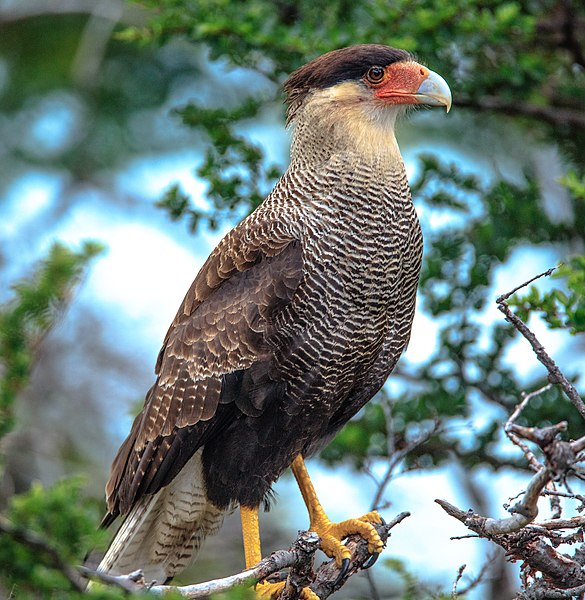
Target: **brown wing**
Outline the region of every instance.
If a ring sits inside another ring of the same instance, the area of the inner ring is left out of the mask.
[[[301,279],[303,270],[302,250],[298,242],[285,235],[267,239],[261,223],[246,226],[245,222],[224,238],[205,263],[188,292],[167,334],[156,364],[157,381],[147,394],[143,410],[135,419],[130,434],[118,451],[106,489],[109,515],[105,519],[106,525],[118,514],[126,514],[143,494],[155,492],[170,481],[199,447],[212,435],[216,435],[239,414],[256,414],[265,399],[245,397],[238,393],[245,375],[250,369],[271,361],[271,350],[266,343],[273,317],[290,301]]]

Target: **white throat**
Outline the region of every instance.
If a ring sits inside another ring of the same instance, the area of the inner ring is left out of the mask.
[[[313,92],[298,113],[291,152],[292,158],[309,158],[306,153],[314,153],[321,156],[345,151],[362,156],[365,161],[390,162],[402,161],[396,140],[394,128],[397,116],[404,111],[403,107],[389,106],[382,101],[374,99],[359,84],[352,82],[345,82],[329,88]]]

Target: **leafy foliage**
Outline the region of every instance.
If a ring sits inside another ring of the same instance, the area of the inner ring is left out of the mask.
[[[573,35],[572,24],[585,16],[585,8],[578,2],[563,3],[568,29],[562,30],[560,8],[553,4],[496,0],[480,5],[468,0],[450,3],[433,0],[402,0],[390,3],[367,0],[356,3],[339,0],[328,3],[326,10],[313,2],[253,0],[238,6],[238,18],[234,19],[234,7],[230,1],[146,0],[137,3],[156,10],[145,27],[127,27],[117,35],[119,39],[163,44],[179,35],[206,46],[211,59],[227,60],[232,65],[250,68],[276,83],[308,59],[334,48],[357,43],[382,42],[411,51],[439,72],[448,73],[454,92],[454,103],[481,109],[491,106],[485,102],[486,96],[498,98],[497,106],[504,112],[522,114],[523,105],[580,111],[585,83],[584,60],[575,45],[557,41]],[[259,105],[251,99],[235,110],[209,109],[202,105],[192,105],[182,113],[186,123],[206,129],[212,145],[198,174],[209,182],[208,198],[212,209],[204,212],[186,207],[182,210],[193,229],[203,219],[213,226],[240,207],[247,211],[258,203],[276,175],[273,167],[264,167],[258,150],[230,132],[241,119],[252,116]],[[577,135],[560,113],[555,134],[572,138]],[[176,216],[179,204],[172,201],[172,194],[161,202]],[[514,233],[514,222],[506,222],[502,240]],[[571,141],[566,148],[578,157],[578,150]],[[522,221],[523,212],[516,212],[517,221]],[[281,93],[274,87],[275,98]]]
[[[518,308],[518,315],[525,321],[531,313],[542,313],[545,320],[552,329],[565,329],[573,334],[585,332],[585,257],[578,256],[570,259],[567,264],[561,265],[555,274],[555,278],[564,280],[565,290],[556,288],[549,292],[541,292],[537,286],[532,286],[527,294],[513,300],[510,304]]]
[[[436,68],[455,75],[458,89],[471,96],[488,93],[536,100],[572,103],[576,108],[578,91],[571,70],[572,56],[561,46],[555,45],[555,30],[550,20],[555,10],[553,4],[495,0],[481,5],[468,0],[450,4],[433,0],[400,0],[391,4],[371,0],[355,3],[339,0],[328,3],[326,10],[313,2],[254,0],[239,6],[238,18],[234,20],[233,5],[223,0],[195,3],[185,0],[146,0],[138,3],[157,11],[145,28],[128,28],[118,36],[122,39],[163,42],[180,33],[192,41],[206,44],[210,49],[212,58],[227,58],[232,64],[255,67],[276,77],[291,71],[307,58],[341,46],[377,40],[406,49],[427,60],[432,57]],[[566,5],[572,16],[582,15],[583,6],[571,2]],[[555,93],[560,98],[551,98],[548,83],[556,81]]]
[[[0,534],[0,575],[5,587],[13,590],[17,597],[36,597],[39,591],[42,597],[53,597],[58,592],[72,592],[72,585],[55,562],[54,555],[59,555],[64,562],[73,565],[83,563],[83,557],[99,542],[104,542],[104,533],[96,529],[98,510],[97,503],[87,501],[82,494],[83,480],[74,478],[59,482],[49,489],[35,483],[28,492],[12,498],[5,517],[11,525],[25,532],[27,536],[34,535],[52,550],[43,551],[40,547],[31,548],[12,535]],[[120,597],[114,594],[97,597],[111,598]]]
[[[10,590],[10,594],[20,598],[53,598],[57,594],[68,593],[70,598],[82,597],[63,574],[63,564],[79,564],[90,549],[105,538],[102,532],[97,531],[98,504],[85,498],[82,493],[83,481],[77,477],[57,482],[51,489],[35,483],[27,493],[13,496],[7,509],[0,519],[0,593]],[[13,410],[19,394],[25,388],[35,363],[36,351],[43,338],[56,323],[72,298],[75,287],[79,284],[90,260],[102,251],[102,246],[94,242],[86,242],[79,251],[73,251],[60,244],[54,244],[47,256],[36,268],[32,275],[13,286],[14,297],[0,309],[0,385],[2,404],[0,437],[5,436],[14,426]],[[123,597],[115,591],[105,590],[97,592],[93,597],[112,600]]]
[[[258,147],[233,132],[233,123],[256,115],[259,106],[258,102],[249,101],[234,110],[220,109],[204,109],[191,104],[178,112],[187,126],[203,128],[211,142],[206,151],[203,165],[197,169],[197,175],[208,183],[207,199],[211,204],[211,209],[204,210],[194,207],[188,198],[175,186],[170,188],[158,205],[168,211],[173,220],[187,218],[191,232],[195,232],[202,219],[207,221],[208,227],[215,229],[227,220],[234,220],[255,209],[266,196],[274,184],[279,172],[276,167],[264,168],[263,153]]]
[[[13,428],[13,406],[18,393],[22,391],[26,385],[34,364],[35,349],[71,299],[72,290],[79,281],[88,262],[102,250],[102,246],[93,242],[86,242],[79,252],[72,251],[60,244],[56,244],[52,247],[46,260],[41,263],[33,276],[13,286],[14,298],[0,309],[0,438]]]

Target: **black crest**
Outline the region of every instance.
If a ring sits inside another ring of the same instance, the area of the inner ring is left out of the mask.
[[[412,56],[406,51],[379,44],[363,44],[340,49],[329,52],[316,58],[293,72],[283,86],[287,96],[286,101],[288,105],[287,123],[291,121],[306,96],[311,90],[327,88],[341,82],[361,78],[371,66],[386,66],[397,62],[413,60]]]

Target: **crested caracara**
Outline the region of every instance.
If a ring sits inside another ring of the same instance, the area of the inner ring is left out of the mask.
[[[103,522],[107,525],[120,515],[124,520],[98,569],[122,574],[141,568],[148,580],[168,581],[194,558],[206,536],[217,532],[227,511],[240,507],[247,568],[261,559],[257,514],[275,482],[286,468],[291,466],[310,514],[310,529],[319,534],[323,550],[342,567],[350,554],[340,540],[355,532],[367,538],[372,554],[382,551],[382,542],[371,523],[380,520],[377,512],[333,524],[322,509],[302,461],[324,446],[381,388],[409,341],[422,253],[422,239],[394,129],[397,116],[409,105],[451,106],[450,90],[444,80],[401,50],[381,45],[360,45],[327,53],[296,70],[285,83],[288,122],[294,126],[290,165],[264,202],[220,241],[194,279],[166,335],[156,366],[156,380],[114,461],[106,489],[108,513]],[[277,596],[281,588],[277,583],[257,586],[260,595]],[[315,596],[306,588],[304,598]]]

